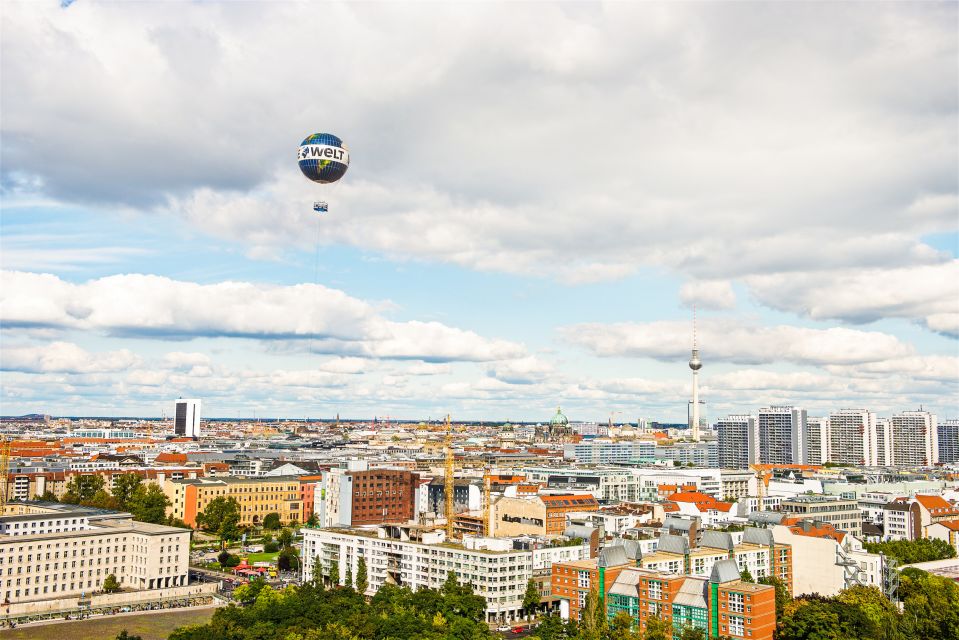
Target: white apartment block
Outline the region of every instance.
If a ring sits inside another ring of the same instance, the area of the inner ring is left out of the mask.
[[[844,409],[833,413],[829,417],[829,426],[831,439],[829,460],[836,463],[859,466],[874,466],[878,465],[877,454],[876,414],[863,409]]]
[[[759,420],[760,462],[764,464],[807,464],[807,410],[789,406],[773,406],[760,409]]]
[[[808,464],[817,465],[821,465],[830,460],[830,452],[831,439],[830,430],[830,422],[828,417],[809,417],[807,420],[807,438]]]
[[[926,411],[906,411],[891,417],[893,449],[893,464],[900,466],[914,465],[919,466],[925,466],[935,464],[938,460],[938,433],[936,416]]]
[[[0,592],[7,603],[18,603],[92,594],[101,589],[106,576],[113,574],[122,587],[139,590],[187,585],[191,530],[133,521],[129,514],[74,506],[24,503],[6,505],[5,516],[0,517]]]
[[[882,466],[893,466],[893,441],[892,426],[888,418],[881,418],[876,421],[877,447],[877,465]]]
[[[750,465],[759,463],[758,443],[759,439],[758,423],[755,416],[747,415],[730,415],[717,421],[716,426],[718,441],[718,463],[720,468],[727,469],[747,469]]]
[[[327,570],[334,559],[338,562],[341,584],[349,567],[353,577],[357,574],[359,557],[365,558],[369,583],[368,592],[373,593],[386,583],[396,584],[414,589],[441,587],[452,570],[460,582],[471,584],[476,594],[487,599],[487,620],[514,620],[522,616],[522,603],[528,581],[536,570],[544,570],[555,562],[569,562],[589,558],[589,545],[528,550],[513,549],[513,540],[508,538],[468,538],[461,544],[446,543],[443,532],[418,530],[414,527],[383,526],[370,529],[303,529],[303,579],[310,580],[315,562],[320,562]]]

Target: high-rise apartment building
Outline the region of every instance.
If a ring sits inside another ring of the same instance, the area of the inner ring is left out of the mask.
[[[759,463],[759,436],[757,420],[755,416],[745,415],[731,415],[716,421],[718,444],[717,448],[719,468],[727,469],[747,469],[751,464]]]
[[[888,418],[880,418],[876,420],[877,465],[882,466],[893,466],[893,453],[892,426]]]
[[[807,450],[807,410],[789,406],[773,406],[760,409],[758,421],[760,448],[759,455],[761,464],[806,464],[808,459]]]
[[[831,442],[829,417],[809,417],[807,420],[807,441],[808,463],[814,465],[821,465],[830,460],[830,448]]]
[[[198,438],[200,435],[200,409],[201,401],[197,399],[183,400],[185,399],[179,399],[175,401],[174,422],[174,435],[182,437]]]
[[[954,463],[959,462],[959,419],[945,420],[937,426],[938,450],[938,461],[941,463]]]
[[[936,416],[927,411],[907,411],[893,416],[890,420],[892,427],[893,453],[893,464],[898,466],[911,465],[932,465],[938,461],[938,437]]]
[[[844,409],[832,413],[829,418],[831,444],[829,460],[836,463],[861,466],[874,466],[878,464],[876,452],[877,448],[876,415],[869,411],[862,409]]]

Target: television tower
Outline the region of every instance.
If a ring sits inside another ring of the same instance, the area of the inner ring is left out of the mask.
[[[700,436],[700,415],[699,398],[698,379],[699,371],[702,367],[697,343],[696,322],[696,308],[694,303],[693,308],[693,340],[691,357],[688,364],[692,372],[693,379],[692,390],[692,439],[699,442]]]

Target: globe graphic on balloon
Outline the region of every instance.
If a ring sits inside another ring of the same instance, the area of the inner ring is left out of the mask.
[[[333,134],[325,133],[316,133],[305,138],[298,148],[298,164],[303,174],[309,179],[317,183],[326,184],[338,181],[347,171],[349,164],[349,152],[341,139]]]

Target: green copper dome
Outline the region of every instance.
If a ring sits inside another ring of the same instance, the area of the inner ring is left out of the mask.
[[[559,406],[556,413],[550,421],[550,426],[559,426],[564,427],[568,425],[569,421],[567,417],[561,412],[561,408]]]

